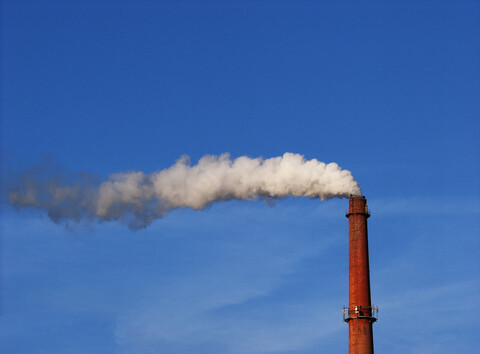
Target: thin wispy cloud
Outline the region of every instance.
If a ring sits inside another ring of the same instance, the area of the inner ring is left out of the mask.
[[[384,199],[376,198],[369,200],[369,205],[374,211],[375,215],[404,215],[406,214],[414,216],[425,215],[443,215],[462,214],[470,215],[475,214],[480,215],[480,199],[472,197],[462,198],[454,197],[431,197],[411,196],[409,197]]]

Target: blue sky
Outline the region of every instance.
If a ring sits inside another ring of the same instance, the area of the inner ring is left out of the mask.
[[[1,7],[1,113],[3,194],[21,170],[36,164],[46,155],[63,169],[75,172],[87,171],[104,179],[113,172],[136,170],[151,172],[168,167],[186,153],[195,162],[206,153],[274,157],[289,151],[327,162],[334,162],[351,171],[362,187],[372,213],[369,223],[372,300],[379,308],[379,321],[374,324],[374,346],[379,353],[473,353],[480,345],[474,321],[480,314],[480,158],[480,43],[479,39],[480,3],[472,1],[341,2],[303,1],[3,1]],[[285,199],[274,204],[233,201],[215,204],[205,211],[177,210],[136,233],[119,223],[56,225],[40,210],[17,210],[2,204],[0,348],[5,352],[66,353],[347,353],[348,329],[341,316],[341,308],[348,303],[348,223],[343,214],[348,200]]]

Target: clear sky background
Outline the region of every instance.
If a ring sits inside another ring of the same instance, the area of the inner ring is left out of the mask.
[[[351,171],[360,184],[370,206],[369,233],[372,300],[379,308],[379,321],[374,324],[374,340],[377,353],[474,353],[480,345],[477,322],[480,312],[480,3],[476,1],[337,1],[1,1],[1,93],[3,202],[5,190],[21,171],[47,157],[63,169],[75,172],[87,171],[103,178],[114,172],[137,170],[151,172],[170,166],[185,153],[195,162],[206,153],[272,157],[291,152],[337,164]],[[347,353],[348,327],[342,320],[341,306],[348,304],[348,222],[344,215],[347,199],[325,201],[289,198],[275,203],[229,201],[215,204],[205,211],[177,210],[136,233],[120,223],[96,223],[64,226],[51,222],[43,211],[14,209],[2,204],[0,350],[9,353]]]

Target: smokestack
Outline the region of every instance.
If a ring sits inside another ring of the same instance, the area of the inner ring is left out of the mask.
[[[344,308],[344,320],[349,324],[349,354],[369,354],[374,353],[373,340],[372,325],[377,319],[378,309],[371,305],[368,244],[367,219],[370,215],[365,197],[361,197],[351,196],[349,203],[349,209],[346,216],[349,220],[349,304],[348,308]]]

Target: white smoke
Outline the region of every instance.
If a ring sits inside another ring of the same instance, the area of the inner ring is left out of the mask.
[[[315,159],[305,160],[301,154],[286,153],[282,156],[266,159],[243,156],[232,160],[228,153],[217,156],[208,155],[201,158],[197,165],[191,165],[188,157],[183,157],[169,168],[148,174],[141,172],[112,173],[106,181],[96,184],[91,176],[86,175],[69,184],[53,178],[41,183],[33,178],[25,178],[22,186],[9,191],[9,204],[19,207],[30,206],[47,210],[50,218],[56,222],[71,220],[79,221],[83,219],[120,220],[133,229],[145,227],[154,220],[163,216],[173,209],[186,207],[199,210],[217,201],[224,201],[233,199],[246,200],[254,200],[259,197],[280,198],[291,196],[327,199],[335,197],[343,198],[351,195],[360,196],[362,192],[350,171],[342,169],[335,163],[326,164]]]

